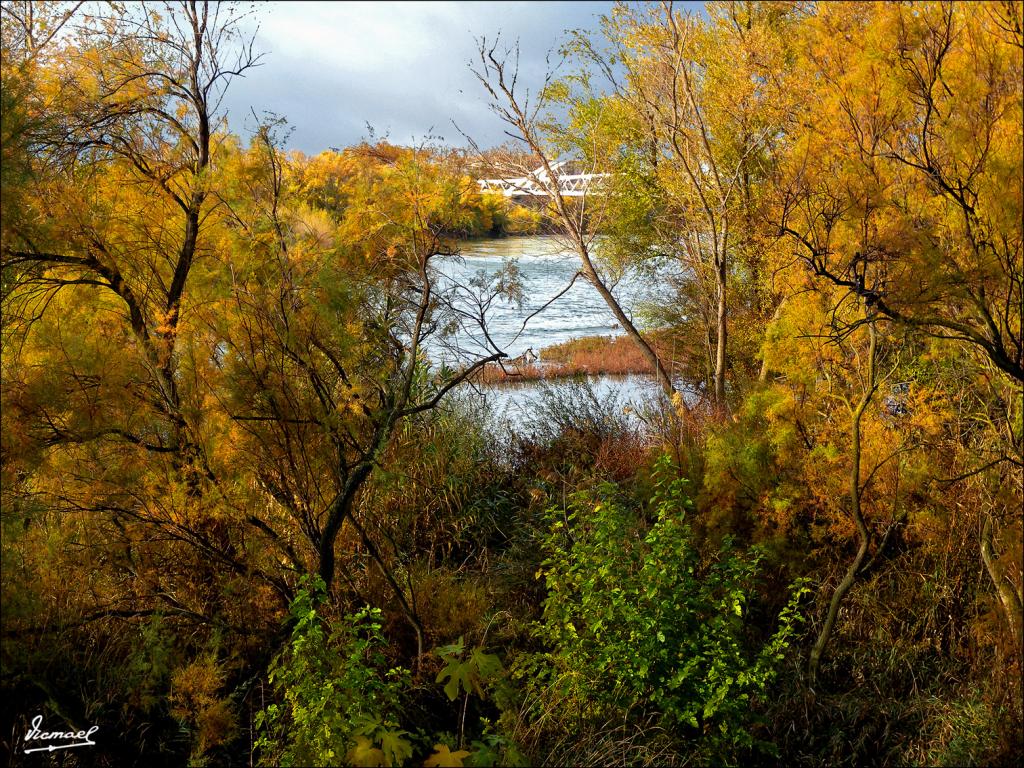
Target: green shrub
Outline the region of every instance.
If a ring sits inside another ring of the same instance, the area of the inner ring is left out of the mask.
[[[350,764],[359,765],[399,765],[412,754],[412,746],[392,715],[399,706],[399,695],[408,678],[407,669],[385,669],[380,609],[365,608],[330,626],[317,612],[323,601],[323,582],[318,579],[299,591],[290,609],[294,627],[289,646],[271,663],[268,678],[281,702],[270,704],[254,720],[259,734],[256,744],[261,764],[282,766]]]
[[[558,712],[562,728],[573,730],[586,722],[622,722],[624,717],[648,718],[653,711],[663,727],[681,735],[707,734],[734,747],[753,745],[749,728],[751,697],[763,693],[774,676],[799,623],[795,604],[806,589],[799,584],[779,617],[776,632],[755,652],[747,648],[746,606],[754,589],[760,555],[757,551],[747,556],[732,550],[728,541],[710,564],[703,564],[685,516],[692,505],[685,492],[686,481],[672,478],[670,462],[664,455],[655,467],[651,526],[617,497],[617,487],[607,484],[592,492],[577,495],[566,510],[552,508],[550,533],[545,543],[546,556],[541,569],[548,592],[538,633],[550,650],[519,667],[520,677],[534,677],[537,686],[548,686],[543,711]]]

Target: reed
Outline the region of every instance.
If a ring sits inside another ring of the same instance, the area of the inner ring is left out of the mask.
[[[653,373],[652,367],[632,340],[625,336],[591,336],[573,340],[544,348],[540,354],[540,359],[545,363],[569,371],[568,375],[579,373],[616,375]]]
[[[504,361],[500,364],[491,364],[482,369],[473,380],[480,384],[499,384],[570,378],[577,375],[610,375],[653,374],[653,368],[630,338],[626,336],[588,336],[542,348],[537,361]],[[665,335],[654,334],[651,343],[667,365],[671,363],[672,345]]]

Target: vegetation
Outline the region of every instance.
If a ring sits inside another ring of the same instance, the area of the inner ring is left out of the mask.
[[[517,89],[514,54],[481,41],[478,73],[498,115],[522,144],[479,152],[370,142],[309,157],[285,149],[286,123],[272,117],[244,138],[229,132],[218,108],[224,88],[260,61],[233,6],[199,3],[135,6],[12,2],[3,4],[0,433],[3,745],[9,763],[123,765],[379,765],[1018,764],[1022,754],[1024,425],[1024,41],[1020,3],[719,3],[692,17],[669,5],[615,5],[596,36],[571,38],[563,67],[530,102]],[[514,262],[460,285],[442,272],[463,237],[560,232],[626,334],[541,350],[541,360],[561,372],[646,370],[666,395],[631,413],[580,378],[543,385],[529,425],[501,426],[465,394],[495,370],[521,368],[486,332],[497,306],[523,302],[524,283]],[[551,191],[547,207],[524,208],[480,191],[475,179],[554,167],[564,157],[605,176],[584,198]],[[50,731],[98,730],[93,747],[29,756],[23,752],[36,714]],[[627,272],[659,291],[642,324],[622,311],[614,288]],[[460,332],[485,340],[454,367],[433,357]]]
[[[545,347],[535,354],[536,358],[528,354],[508,361],[503,360],[486,365],[474,379],[482,383],[519,382],[554,379],[561,379],[590,374],[624,375],[654,373],[649,362],[627,336],[588,336]],[[664,339],[652,338],[652,344],[665,360],[671,360],[670,353],[663,351],[671,345]]]

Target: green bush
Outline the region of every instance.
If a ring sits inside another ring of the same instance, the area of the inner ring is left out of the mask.
[[[289,645],[271,664],[268,676],[280,703],[269,704],[254,720],[259,734],[256,744],[262,765],[398,765],[412,755],[412,745],[393,717],[403,685],[408,682],[408,671],[400,668],[385,670],[380,609],[364,608],[331,626],[318,614],[325,595],[323,584],[319,578],[299,591],[290,609],[294,627]]]
[[[606,484],[595,491],[576,495],[566,510],[551,508],[551,529],[545,543],[546,556],[541,569],[548,590],[539,635],[550,650],[520,667],[519,676],[532,678],[548,692],[539,695],[545,713],[557,712],[563,729],[576,729],[586,722],[622,722],[625,716],[647,720],[653,712],[662,727],[680,735],[707,734],[734,747],[753,745],[749,725],[752,696],[763,693],[774,676],[799,623],[795,604],[806,589],[799,584],[778,618],[778,628],[757,651],[749,650],[746,607],[754,589],[760,556],[756,550],[746,557],[726,543],[711,563],[703,563],[685,516],[692,505],[685,492],[686,480],[674,479],[667,455],[655,467],[651,526],[617,496],[617,487]]]

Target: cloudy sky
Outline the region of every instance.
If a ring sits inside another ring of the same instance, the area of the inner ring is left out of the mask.
[[[504,141],[501,124],[487,109],[482,88],[468,68],[476,53],[475,37],[493,38],[500,32],[503,41],[520,41],[520,80],[534,86],[543,80],[547,52],[555,54],[568,29],[598,29],[600,16],[610,11],[611,2],[271,2],[256,5],[257,49],[266,52],[262,65],[232,83],[224,102],[234,131],[243,132],[253,124],[249,109],[268,110],[287,118],[293,129],[289,146],[311,153],[355,143],[367,136],[367,124],[396,143],[412,143],[432,133],[453,144],[464,144],[452,120],[484,147]],[[683,3],[698,10],[699,3]]]

